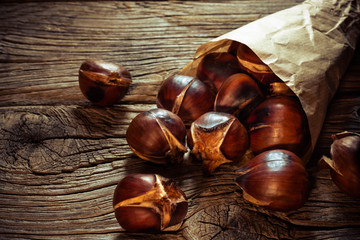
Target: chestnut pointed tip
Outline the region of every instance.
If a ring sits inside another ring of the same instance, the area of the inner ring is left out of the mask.
[[[241,187],[241,185],[239,184],[241,181],[242,176],[236,176],[233,180],[235,183],[236,184]]]
[[[234,173],[238,175],[234,178],[235,183],[242,189],[243,189],[245,183],[244,183],[246,176],[246,174],[251,170],[249,169],[250,170],[237,171]]]

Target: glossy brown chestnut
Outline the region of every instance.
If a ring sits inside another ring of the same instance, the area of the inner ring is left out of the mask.
[[[224,81],[230,76],[236,73],[242,72],[240,69],[238,61],[236,57],[229,53],[223,52],[217,52],[215,53],[210,53],[205,56],[200,62],[197,69],[197,77],[202,81],[211,87],[215,92],[219,89]]]
[[[186,124],[194,121],[203,114],[212,110],[215,97],[215,95],[211,89],[205,84],[199,80],[195,78],[187,76],[181,75],[175,75],[165,80],[159,90],[157,96],[157,106],[168,110],[178,115]]]
[[[309,183],[307,171],[305,169],[301,159],[291,152],[284,150],[269,150],[258,155],[251,160],[243,167],[237,171],[238,176],[235,179],[236,184],[243,190],[243,198],[254,204],[265,207],[271,210],[282,211],[284,212],[298,209],[306,202],[309,191]]]
[[[113,203],[116,218],[120,225],[126,230],[130,232],[159,232],[171,227],[182,223],[186,215],[188,207],[188,203],[185,194],[175,182],[171,180],[155,174],[130,174],[121,180],[118,184],[114,192]]]
[[[218,112],[207,112],[191,124],[190,135],[188,141],[190,148],[192,148],[191,152],[197,159],[202,160],[203,169],[206,174],[211,174],[219,166],[226,163],[236,162],[242,157],[248,148],[249,144],[249,140],[247,132],[245,128],[237,118],[230,114]]]
[[[339,188],[341,190],[350,196],[357,198],[360,198],[360,134],[352,132],[342,132],[332,136],[333,141],[330,152],[332,160],[324,155],[323,159],[331,168],[330,172],[333,181]]]
[[[180,163],[183,159],[183,154],[188,151],[185,146],[186,142],[186,128],[182,121],[176,114],[164,109],[154,109],[138,114],[131,122],[126,133],[126,138],[129,145],[133,152],[141,158],[158,164],[175,163]]]
[[[240,64],[240,68],[252,75],[257,80],[265,85],[267,85],[273,82],[276,82],[281,81],[279,77],[277,77],[271,69],[264,63],[262,61],[249,47],[243,44],[241,44],[238,48],[237,53],[237,57]]]
[[[82,92],[84,96],[94,104],[101,106],[107,106],[112,105],[116,103],[121,99],[122,99],[127,92],[132,82],[131,75],[128,70],[121,66],[108,62],[98,59],[90,59],[83,62],[80,68],[79,73],[79,85]]]
[[[247,125],[250,137],[250,149],[256,154],[273,149],[285,149],[293,152],[300,157],[303,157],[306,153],[311,143],[308,125],[307,118],[297,98],[285,96],[277,96],[268,98],[256,107],[247,119]]]
[[[257,82],[248,75],[243,73],[238,73],[233,75],[232,75],[223,83],[216,96],[214,106],[214,111],[220,112],[224,112],[232,114],[236,116],[240,119],[245,119],[256,106],[264,100],[263,94],[258,85]]]

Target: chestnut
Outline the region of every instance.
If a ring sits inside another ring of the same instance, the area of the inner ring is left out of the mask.
[[[113,63],[107,62],[103,60],[97,59],[88,59],[81,64],[79,71],[79,86],[84,96],[95,105],[104,106],[109,106],[114,104],[124,97],[128,90],[132,82],[131,75],[128,70],[121,66]]]
[[[198,79],[192,77],[181,75],[175,75],[166,79],[162,84],[158,92],[157,97],[157,101],[156,103],[159,108],[163,108],[168,110],[176,114],[183,120],[185,124],[192,122],[205,113],[212,110],[215,97],[215,95],[211,89],[205,84]]]
[[[284,149],[293,152],[300,157],[304,156],[310,146],[311,141],[307,118],[298,99],[294,97],[280,95],[278,96],[270,97],[266,99],[255,108],[250,114],[246,121],[246,123],[250,137],[250,149],[256,154],[273,149]]]
[[[202,162],[204,173],[209,174],[213,173],[216,168],[221,165],[226,163],[237,162],[244,154],[248,148],[249,144],[249,140],[247,132],[245,128],[237,118],[231,114],[219,112],[209,112],[204,114],[192,123],[188,140],[189,147],[192,149],[190,153]]]
[[[188,208],[188,204],[185,193],[180,188],[173,180],[154,174],[130,174],[121,180],[116,187],[113,197],[113,205],[116,218],[122,228],[129,232],[160,232],[172,226],[179,225],[182,223],[187,213]]]
[[[240,44],[237,51],[237,57],[240,64],[240,68],[247,72],[260,82],[265,85],[267,85],[273,82],[277,82],[282,80],[281,79],[265,64],[250,48],[244,44]]]
[[[197,68],[197,77],[202,81],[210,86],[214,91],[218,91],[225,80],[230,76],[236,73],[241,72],[237,58],[231,54],[226,52],[213,52],[215,53],[210,53],[204,56],[200,62]]]
[[[331,145],[331,151],[330,149],[331,158],[325,157],[324,155],[322,159],[331,167],[330,171],[331,177],[333,181],[339,189],[350,196],[357,198],[360,198],[360,134],[346,131],[344,132],[332,135],[333,142]]]
[[[236,174],[239,175],[235,178],[235,182],[243,191],[243,198],[256,205],[262,206],[272,210],[281,211],[285,212],[298,209],[307,201],[310,185],[307,172],[300,158],[290,151],[277,149],[264,152],[256,156],[252,159],[244,166],[237,170]]]
[[[148,111],[138,114],[130,123],[126,133],[126,138],[129,145],[133,152],[138,156],[143,159],[157,164],[176,163],[182,162],[184,154],[188,150],[185,146],[186,142],[186,129],[184,124],[180,118],[176,114],[164,109],[153,109]]]
[[[229,113],[234,115],[241,119],[245,119],[256,106],[264,100],[263,94],[258,85],[256,81],[248,75],[243,73],[238,73],[231,76],[225,80],[218,92],[215,99],[214,107],[214,111],[223,112]]]

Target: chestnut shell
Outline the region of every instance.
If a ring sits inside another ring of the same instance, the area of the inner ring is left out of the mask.
[[[342,191],[348,195],[356,198],[360,198],[360,134],[346,131],[344,132],[332,135],[333,142],[331,145],[331,159],[324,156],[323,158],[327,164],[331,167],[330,173],[333,181],[338,187]]]
[[[200,62],[197,69],[197,77],[202,81],[208,85],[215,91],[218,91],[225,80],[230,76],[236,73],[242,72],[242,70],[240,69],[238,61],[236,57],[229,53],[223,52],[213,52],[215,53],[210,53],[206,55]]]
[[[125,229],[131,232],[136,232],[145,230],[150,231],[160,231],[160,216],[154,213],[147,208],[139,207],[128,207],[126,208],[119,208],[115,210],[115,215],[120,225]],[[121,181],[120,181],[115,190],[113,198],[113,207],[118,203],[127,199],[136,197],[144,194],[152,189],[155,182],[155,175],[151,174],[134,174],[128,176]],[[133,215],[139,217],[129,217]]]
[[[141,158],[158,164],[175,163],[179,163],[183,160],[183,156],[187,149],[185,148],[186,140],[186,129],[184,124],[180,118],[176,114],[164,109],[153,109],[148,111],[138,114],[130,123],[126,133],[126,138],[129,145],[134,152]]]
[[[155,174],[130,174],[121,180],[118,184],[114,192],[113,199],[113,204],[116,217],[120,225],[126,230],[130,232],[159,232],[174,225],[179,224],[183,221],[187,213],[188,205],[185,194],[175,183],[174,181]]]
[[[226,79],[217,93],[214,105],[214,111],[230,113],[236,116],[240,119],[246,119],[246,118],[254,108],[264,100],[263,94],[256,81],[248,75],[243,73],[239,73],[232,75]]]
[[[166,79],[162,84],[158,92],[157,97],[157,101],[156,103],[159,108],[163,108],[168,110],[176,114],[183,120],[185,124],[190,123],[194,121],[203,114],[212,110],[214,102],[215,96],[214,92],[205,84],[198,79],[192,77],[181,75],[176,75]]]
[[[235,179],[236,184],[244,191],[244,198],[256,205],[263,206],[269,209],[273,210],[286,212],[300,208],[306,201],[308,196],[310,183],[309,181],[307,172],[300,158],[290,151],[277,149],[264,152],[256,156],[243,167],[237,171],[238,176]]]
[[[217,167],[225,163],[238,162],[244,154],[248,148],[249,144],[249,138],[246,129],[237,118],[230,114],[219,112],[209,112],[204,114],[191,125],[190,133],[188,136],[188,143],[191,149],[191,152],[195,157],[203,162],[203,169],[206,174],[210,174],[214,172]]]
[[[95,105],[102,106],[109,106],[114,104],[124,97],[128,90],[132,82],[130,72],[122,66],[102,60],[98,59],[88,59],[81,64],[79,71],[79,86],[81,91],[85,97]]]
[[[247,119],[246,124],[249,131],[250,139],[250,147],[253,152],[257,154],[272,149],[285,149],[293,152],[300,157],[303,157],[306,153],[311,143],[310,134],[306,115],[302,108],[300,103],[297,98],[281,95],[267,98],[255,108]]]

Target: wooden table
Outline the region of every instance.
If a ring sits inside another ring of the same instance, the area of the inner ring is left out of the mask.
[[[135,156],[128,146],[124,136],[129,122],[139,113],[155,107],[155,97],[162,80],[185,66],[200,45],[216,37],[266,15],[299,4],[300,0],[249,0],[245,1],[77,1],[9,3],[0,3],[0,183],[0,239],[212,239],[360,239],[360,201],[345,195],[333,184],[327,169],[318,169],[316,163],[323,154],[329,155],[332,134],[346,130],[360,132],[360,53],[357,51],[329,108],[327,118],[308,169],[312,179],[313,186],[308,200],[302,208],[288,213],[273,212],[253,205],[242,199],[242,192],[233,184],[232,166],[222,166],[212,177],[204,177],[199,165],[181,166],[159,166],[148,163]],[[128,173],[157,173],[176,180],[189,198],[189,211],[182,228],[177,232],[168,232],[160,234],[130,234],[123,231],[116,221],[112,206],[112,196],[117,182]],[[80,64],[87,58],[99,58],[121,64],[133,74],[133,84],[128,94],[120,103],[112,107],[95,107],[84,98],[79,89],[77,77]]]

